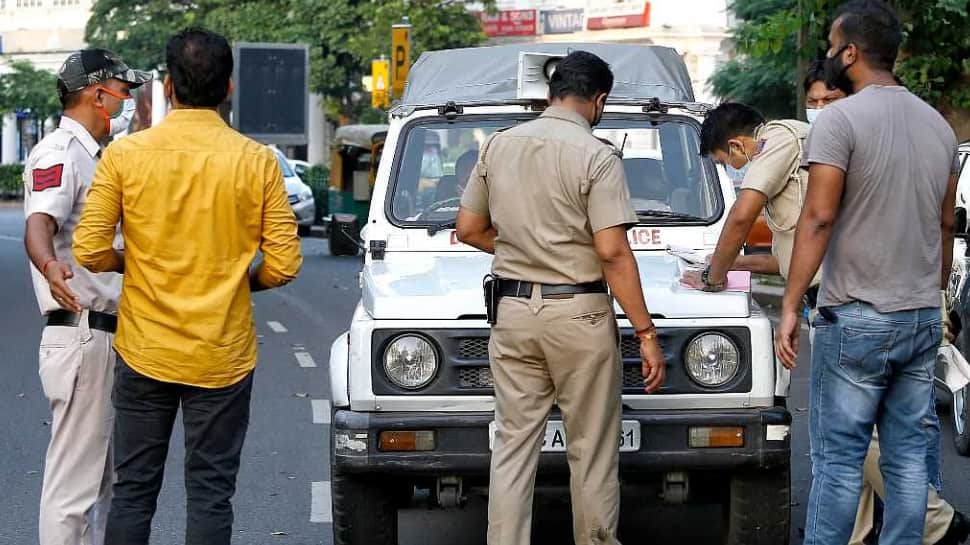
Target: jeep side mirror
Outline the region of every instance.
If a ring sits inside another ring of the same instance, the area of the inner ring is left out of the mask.
[[[955,210],[955,214],[954,233],[957,238],[968,238],[968,213],[966,208],[958,206]]]

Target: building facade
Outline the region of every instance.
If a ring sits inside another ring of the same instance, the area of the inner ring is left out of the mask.
[[[648,44],[672,47],[681,54],[690,73],[697,101],[715,102],[707,81],[718,67],[729,59],[732,48],[729,31],[733,22],[727,9],[727,0],[558,0],[498,0],[498,15],[479,14],[492,43],[527,42],[582,42]]]

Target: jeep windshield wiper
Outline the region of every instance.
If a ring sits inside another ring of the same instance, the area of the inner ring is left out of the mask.
[[[443,222],[432,225],[427,228],[428,236],[434,236],[438,233],[448,229],[452,229],[456,227],[456,220],[451,220]]]
[[[679,212],[660,210],[639,210],[636,211],[638,218],[642,220],[648,218],[660,218],[693,222],[705,222],[705,219],[694,215]]]

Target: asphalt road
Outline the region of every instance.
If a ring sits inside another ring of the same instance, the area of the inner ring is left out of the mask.
[[[255,295],[255,315],[260,342],[260,362],[256,373],[252,417],[235,499],[236,518],[234,543],[241,545],[305,545],[330,544],[329,504],[328,383],[326,368],[330,343],[346,327],[358,299],[357,276],[360,260],[329,257],[324,240],[304,239],[305,264],[299,279],[285,288]],[[37,348],[42,326],[32,291],[22,244],[23,216],[19,209],[0,206],[0,323],[2,377],[0,385],[0,544],[37,544],[36,522],[44,455],[49,435],[49,413],[37,373]],[[622,534],[625,543],[643,542],[658,545],[717,542],[719,513],[717,506],[643,508],[636,497],[623,497]],[[418,505],[400,514],[402,545],[476,545],[484,543],[485,513],[483,502],[474,501],[462,511],[435,511]],[[790,402],[795,420],[793,435],[793,543],[799,543],[810,480],[807,429],[808,360],[805,353],[794,377]],[[182,483],[182,431],[177,429],[170,451],[165,481],[153,527],[153,544],[174,545],[183,542],[185,501]],[[970,460],[958,456],[952,446],[949,413],[943,407],[945,495],[959,510],[970,513],[970,487],[965,486]],[[543,499],[536,521],[537,543],[561,544],[569,542],[568,504],[558,500]]]

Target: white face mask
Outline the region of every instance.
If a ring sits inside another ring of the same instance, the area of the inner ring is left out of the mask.
[[[110,118],[109,127],[109,134],[113,136],[125,131],[128,129],[134,117],[136,109],[135,98],[128,98],[123,100],[120,109]]]
[[[814,124],[820,114],[822,110],[821,108],[809,108],[805,110],[807,120],[810,125]]]

